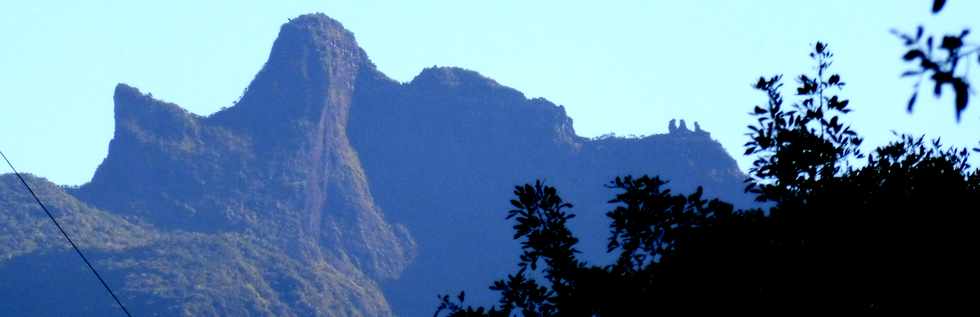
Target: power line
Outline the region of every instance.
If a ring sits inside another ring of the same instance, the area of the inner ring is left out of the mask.
[[[106,290],[128,317],[133,317],[128,310],[114,293],[107,283],[102,277],[83,253],[79,247],[74,242],[48,209],[42,202],[25,180],[12,164],[8,158],[0,150],[0,155],[6,162],[16,176],[33,197],[37,203],[44,211],[49,218],[56,226],[64,237],[84,262]]]

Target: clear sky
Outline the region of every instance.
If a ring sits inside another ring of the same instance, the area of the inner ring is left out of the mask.
[[[979,26],[980,1],[952,0],[940,16],[929,15],[931,0],[884,1],[432,1],[169,1],[147,4],[142,1],[5,1],[0,4],[0,148],[24,171],[41,175],[61,184],[84,184],[105,156],[113,131],[112,94],[115,83],[124,82],[204,116],[233,103],[263,64],[281,24],[302,13],[323,12],[348,27],[380,70],[398,81],[410,81],[422,68],[437,65],[470,68],[533,97],[543,97],[566,107],[580,136],[665,133],[671,117],[698,121],[746,168],[750,161],[741,156],[751,106],[764,102],[764,96],[749,87],[758,76],[785,73],[790,77],[810,68],[807,52],[816,40],[829,42],[836,55],[835,68],[848,84],[843,95],[851,98],[854,111],[850,119],[869,144],[881,144],[891,139],[891,130],[942,137],[946,143],[970,147],[980,141],[980,95],[957,125],[950,98],[935,100],[924,90],[915,113],[909,116],[904,109],[913,82],[897,77],[904,69],[901,43],[887,31],[892,28],[910,30],[924,22],[930,31],[950,31]],[[974,84],[980,81],[974,69]]]

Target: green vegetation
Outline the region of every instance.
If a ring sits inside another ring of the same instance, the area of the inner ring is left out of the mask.
[[[84,248],[102,251],[123,250],[145,245],[157,237],[156,232],[149,227],[132,223],[120,217],[89,206],[66,193],[60,188],[46,180],[25,174],[25,179],[44,200],[53,213],[69,229],[69,234],[79,237],[78,243]],[[0,214],[0,264],[16,256],[46,249],[68,251],[69,245],[42,212],[13,174],[0,175],[0,210],[5,211]]]
[[[370,277],[351,267],[321,262],[314,264],[295,256],[282,246],[253,234],[239,233],[205,234],[177,230],[166,231],[95,208],[66,193],[59,187],[41,178],[25,175],[27,181],[118,292],[133,314],[167,316],[247,315],[292,316],[317,315],[324,307],[349,315],[379,315],[390,314],[383,295]],[[0,257],[0,273],[12,287],[0,288],[0,310],[11,315],[82,315],[105,316],[120,313],[97,284],[55,228],[12,174],[0,175]]]

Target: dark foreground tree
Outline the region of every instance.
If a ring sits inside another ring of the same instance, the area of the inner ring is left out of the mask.
[[[747,189],[771,209],[737,210],[723,201],[705,199],[700,188],[691,195],[673,194],[659,177],[618,177],[608,185],[615,191],[614,209],[606,214],[611,221],[608,251],[619,255],[614,263],[603,265],[589,264],[577,258],[576,239],[566,225],[574,216],[556,190],[539,182],[517,187],[508,219],[514,219],[515,239],[521,240],[522,253],[516,272],[490,286],[501,295],[498,305],[490,307],[466,307],[464,294],[442,296],[436,315],[463,316],[611,316],[691,313],[747,313],[940,312],[955,309],[975,310],[979,263],[976,259],[980,205],[980,170],[970,170],[965,149],[949,149],[921,137],[903,136],[865,156],[859,149],[862,139],[843,119],[850,110],[849,102],[835,94],[844,85],[840,75],[829,73],[832,55],[825,44],[817,43],[811,56],[816,65],[814,74],[798,76],[797,102],[785,106],[779,76],[760,78],[754,87],[767,95],[767,103],[753,109],[758,122],[751,126],[745,154],[755,156]]]

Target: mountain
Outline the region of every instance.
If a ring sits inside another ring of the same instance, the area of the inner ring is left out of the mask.
[[[489,301],[488,283],[510,271],[519,251],[505,216],[513,186],[540,178],[559,188],[565,198],[576,204],[573,228],[584,237],[582,248],[592,259],[602,260],[608,222],[604,216],[611,193],[601,186],[616,176],[628,174],[663,175],[676,190],[686,191],[703,184],[707,193],[744,205],[751,203],[741,190],[743,177],[732,158],[704,130],[671,126],[671,133],[637,138],[584,138],[577,135],[563,107],[540,98],[534,99],[472,71],[450,67],[428,67],[407,84],[394,81],[376,69],[349,31],[322,13],[296,17],[283,25],[266,63],[235,105],[208,116],[199,116],[120,83],[115,89],[115,131],[107,155],[90,182],[77,188],[63,188],[37,177],[28,179],[82,244],[135,315],[338,316],[431,315],[436,305],[435,295],[466,290],[471,302]],[[100,290],[10,175],[0,176],[0,241],[0,264],[2,311],[25,315],[110,315],[116,307]]]

